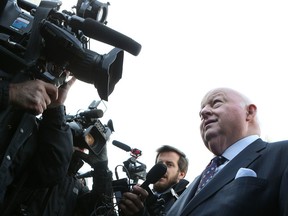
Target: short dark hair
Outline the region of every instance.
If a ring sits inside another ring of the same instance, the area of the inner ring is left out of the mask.
[[[159,148],[156,150],[157,154],[156,156],[155,163],[157,163],[157,159],[160,153],[167,152],[174,152],[179,155],[178,166],[180,171],[185,173],[186,174],[188,170],[188,167],[189,163],[188,159],[185,154],[185,153],[174,147],[169,145],[163,145],[163,146]]]

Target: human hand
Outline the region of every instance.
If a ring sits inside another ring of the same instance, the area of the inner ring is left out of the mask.
[[[44,81],[36,79],[37,80],[31,80],[20,83],[10,83],[9,88],[9,104],[19,107],[26,110],[31,113],[37,115],[43,113],[43,112],[51,102],[57,100],[58,96],[58,92],[57,87],[52,84],[44,82]]]
[[[73,84],[75,83],[76,79],[74,76],[72,77],[71,77],[69,81],[62,85],[58,88],[58,97],[54,100],[52,100],[50,106],[49,104],[48,108],[52,108],[56,107],[60,105],[63,105],[67,97],[69,91]]]
[[[129,215],[134,215],[140,212],[144,209],[144,203],[148,195],[148,192],[144,189],[139,186],[140,185],[135,185],[134,187],[133,185],[133,189],[131,192],[127,192],[123,193],[122,198],[118,206],[124,214],[124,215],[131,216]]]
[[[90,150],[89,149],[89,153],[87,154],[80,150],[75,149],[75,150],[74,154],[90,165],[91,167],[95,167],[97,163],[102,162],[108,162],[107,149],[106,143],[101,152],[97,155]]]

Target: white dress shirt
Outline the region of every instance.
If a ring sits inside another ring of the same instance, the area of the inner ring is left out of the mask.
[[[226,149],[222,155],[224,157],[227,159],[227,162],[218,167],[215,174],[218,172],[226,165],[244,149],[249,145],[259,138],[261,138],[257,135],[251,135],[249,136],[244,138],[231,145],[230,147]]]

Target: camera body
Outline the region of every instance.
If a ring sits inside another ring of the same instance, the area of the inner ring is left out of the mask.
[[[76,12],[59,11],[62,4],[60,0],[42,0],[38,6],[32,4],[24,0],[7,0],[6,5],[1,7],[0,14],[0,53],[1,63],[0,70],[7,73],[14,75],[21,73],[27,74],[27,79],[33,79],[37,78],[53,84],[59,86],[65,83],[68,75],[73,75],[78,79],[87,83],[94,84],[101,99],[108,101],[108,97],[112,92],[117,82],[121,79],[122,75],[124,52],[122,49],[116,47],[107,54],[101,55],[89,49],[89,38],[83,33],[83,29],[90,36],[108,38],[113,34],[113,38],[117,37],[117,32],[105,27],[106,19],[100,19],[101,23],[89,17],[92,13],[87,13],[88,3],[93,3],[94,11],[97,0],[87,1],[78,1],[76,8]],[[75,14],[81,14],[85,15],[85,19]],[[106,3],[105,7],[106,17],[108,8]],[[96,27],[100,31],[95,33],[95,28],[90,27]],[[103,2],[99,7],[103,7]],[[77,12],[81,9],[81,13]]]
[[[96,156],[100,154],[110,137],[110,136],[114,131],[113,123],[111,119],[105,124],[102,123],[99,118],[103,117],[103,111],[100,109],[96,109],[101,101],[93,101],[90,105],[88,110],[79,113],[75,115],[66,115],[66,122],[70,127],[72,131],[73,137],[73,145],[82,149],[87,149],[93,152]]]
[[[8,0],[6,4],[0,11],[0,56],[2,60],[1,69],[2,71],[11,73],[15,74],[25,68],[27,64],[24,58],[25,50],[27,46],[30,32],[31,32],[33,25],[34,17],[28,13],[23,11],[17,4],[16,0]]]
[[[33,24],[34,17],[28,13],[25,12],[20,8],[15,0],[8,0],[0,15],[0,23],[1,31],[5,32],[11,35],[14,39],[18,40],[26,34],[30,34],[28,33],[31,32]]]

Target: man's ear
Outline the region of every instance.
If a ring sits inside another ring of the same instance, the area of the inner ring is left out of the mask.
[[[182,179],[185,178],[186,174],[187,173],[183,172],[180,171],[178,177],[180,178],[178,179]]]
[[[247,109],[247,118],[251,119],[252,118],[256,115],[257,111],[257,109],[256,105],[252,104],[250,104]]]

